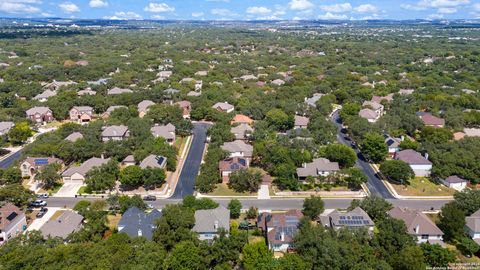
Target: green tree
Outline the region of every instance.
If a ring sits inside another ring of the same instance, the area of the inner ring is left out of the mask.
[[[358,114],[361,109],[361,105],[357,103],[347,103],[342,105],[342,109],[340,112],[340,117],[343,119],[345,119],[352,116],[357,116]]]
[[[209,198],[202,198],[198,199],[194,196],[192,195],[188,195],[183,198],[182,204],[185,208],[186,207],[190,208],[196,211],[197,210],[203,210],[214,209],[218,207],[219,205],[218,203]]]
[[[285,131],[293,127],[293,117],[288,116],[283,110],[275,108],[267,112],[265,120],[266,120],[269,126],[273,127],[277,130],[281,131]]]
[[[61,165],[56,163],[52,163],[45,166],[44,167],[40,172],[35,175],[35,179],[43,184],[44,189],[49,189],[53,187],[56,183],[61,180],[61,175],[57,172],[61,169]]]
[[[16,145],[20,144],[24,142],[30,137],[32,136],[33,132],[30,128],[27,122],[22,122],[18,123],[9,131],[8,136],[9,140],[14,144]]]
[[[102,191],[113,189],[116,181],[118,177],[119,173],[118,163],[114,160],[110,160],[109,162],[99,167],[95,167],[87,173],[85,181],[87,188],[93,191],[99,191],[104,192]]]
[[[196,239],[196,236],[191,231],[195,223],[194,210],[180,205],[167,205],[162,211],[162,217],[157,222],[157,227],[154,231],[153,240],[161,244],[166,250],[170,250],[178,243],[182,241],[192,241]]]
[[[238,199],[233,199],[229,202],[228,207],[229,211],[230,209],[230,218],[235,219],[239,218],[241,213],[242,204],[241,203]]]
[[[437,244],[431,245],[433,244],[422,243],[420,246],[423,252],[425,258],[425,262],[432,267],[446,267],[450,264],[456,262],[456,257],[455,253],[445,248],[444,248]]]
[[[246,215],[248,219],[256,219],[258,216],[258,208],[257,208],[253,206],[252,206],[247,210]]]
[[[121,184],[129,187],[137,187],[143,184],[143,179],[144,175],[143,171],[139,166],[133,165],[125,168],[121,171],[120,172],[119,176],[119,180]]]
[[[22,181],[22,176],[19,167],[13,166],[11,166],[3,171],[2,178],[6,184],[20,184]]]
[[[143,170],[143,182],[145,187],[149,189],[153,189],[160,186],[165,182],[166,176],[164,169],[147,167],[147,168]]]
[[[364,172],[358,168],[349,168],[343,171],[347,175],[345,178],[345,182],[346,180],[348,186],[353,189],[357,189],[361,188],[361,184],[365,183],[369,180],[368,179]]]
[[[194,243],[190,241],[184,241],[176,244],[169,255],[165,260],[163,267],[163,269],[168,270],[187,270],[206,269],[203,265],[202,261],[202,257],[200,255],[200,251],[198,247]]]
[[[375,196],[369,196],[362,200],[353,199],[348,209],[350,211],[358,207],[362,208],[375,222],[383,220],[387,215],[386,213],[393,208],[392,204],[381,197]]]
[[[402,184],[408,183],[409,180],[414,177],[414,173],[410,166],[406,163],[404,161],[398,160],[388,160],[383,162],[380,166],[380,172],[388,179],[395,182],[404,183]]]
[[[399,145],[402,150],[409,149],[417,150],[419,147],[419,143],[415,141],[409,139],[405,139]]]
[[[462,192],[458,192],[454,194],[455,204],[461,209],[466,213],[464,214],[468,216],[480,209],[480,190],[476,189],[468,189]]]
[[[126,195],[123,195],[118,197],[118,204],[120,208],[121,213],[122,213],[126,212],[129,208],[133,207],[137,207],[141,210],[146,210],[147,206],[147,205],[142,199],[139,195],[130,196]]]
[[[273,263],[274,261],[272,252],[268,248],[263,242],[258,242],[256,243],[248,244],[243,247],[242,255],[243,257],[242,264],[245,270],[252,270],[263,269],[261,270],[275,269]]]
[[[34,199],[35,197],[34,193],[31,191],[26,189],[20,184],[10,184],[2,187],[0,187],[0,201],[5,202],[10,202],[20,207],[23,207],[28,205],[30,201]]]
[[[395,254],[395,258],[391,264],[395,266],[395,269],[416,270],[421,269],[425,269],[426,267],[422,249],[417,246],[408,246],[401,250]]]
[[[355,163],[357,159],[357,156],[354,150],[348,146],[341,144],[330,144],[325,147],[325,157],[331,161],[336,162],[338,162],[341,167],[347,168],[352,167]]]
[[[262,181],[262,176],[260,172],[256,170],[250,169],[242,169],[234,172],[230,174],[230,178],[228,186],[238,192],[256,192],[259,188],[259,186]]]
[[[463,254],[468,256],[472,256],[473,255],[479,251],[480,247],[477,243],[470,238],[465,236],[461,238],[458,243],[457,246],[462,253]]]
[[[452,241],[456,239],[460,239],[464,235],[465,217],[465,212],[459,208],[456,202],[451,202],[446,204],[442,207],[441,212],[439,216],[438,226],[444,233],[444,239],[447,241]]]
[[[388,154],[388,148],[382,135],[377,133],[367,133],[361,145],[361,149],[363,154],[369,159],[375,163],[378,163],[384,160]]]
[[[306,198],[303,203],[303,207],[302,211],[303,215],[307,217],[311,220],[313,220],[317,219],[319,214],[323,213],[324,209],[324,203],[321,197],[315,196],[312,195],[310,198]]]
[[[292,270],[307,269],[311,269],[311,265],[310,267],[298,254],[290,253],[286,253],[283,257],[279,258],[277,262],[276,269],[283,270]]]

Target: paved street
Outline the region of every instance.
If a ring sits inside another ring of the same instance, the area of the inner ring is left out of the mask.
[[[193,139],[191,144],[190,149],[185,160],[183,169],[178,180],[175,190],[173,194],[170,198],[173,199],[181,199],[188,195],[192,195],[194,191],[195,180],[199,172],[200,167],[205,146],[206,134],[209,124],[205,123],[194,123],[193,135]]]
[[[357,148],[353,148],[357,154],[358,159],[355,165],[359,168],[365,173],[368,178],[367,186],[370,191],[372,195],[380,196],[386,199],[395,199],[377,176],[375,172],[371,167],[362,154]],[[345,135],[341,132],[342,126],[341,120],[339,115],[339,111],[336,111],[332,116],[332,120],[337,127],[337,139],[339,142],[348,146],[351,146],[351,142],[347,141],[344,137]]]
[[[268,209],[272,210],[301,209],[303,204],[303,199],[277,199],[261,200],[254,198],[249,199],[240,199],[241,202],[244,209],[254,206],[262,210]],[[436,210],[438,210],[449,201],[443,200],[389,200],[394,206],[406,207],[421,210],[431,210],[432,206]],[[79,200],[99,200],[100,198],[96,199],[88,198],[67,198],[51,197],[46,200],[49,207],[63,207],[72,208]],[[322,198],[325,203],[325,209],[347,208],[353,199],[342,199]],[[164,200],[159,200],[148,203],[157,208],[162,208],[168,204],[173,204],[181,202],[181,200],[166,199]],[[226,207],[230,201],[230,199],[213,199],[217,202]]]
[[[5,160],[0,161],[0,168],[5,169],[9,167],[16,161],[20,159],[22,154],[22,150],[20,150],[18,151],[4,159]]]

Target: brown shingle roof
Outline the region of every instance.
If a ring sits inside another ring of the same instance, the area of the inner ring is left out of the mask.
[[[395,159],[404,161],[410,165],[431,165],[432,163],[421,155],[421,154],[411,149],[407,149],[396,153],[395,155]]]
[[[434,222],[430,219],[423,213],[417,210],[415,210],[404,208],[394,207],[396,208],[391,209],[388,213],[392,218],[399,219],[404,221],[406,225],[408,233],[414,235],[421,235],[425,234],[430,235],[443,235],[443,232],[436,226]]]

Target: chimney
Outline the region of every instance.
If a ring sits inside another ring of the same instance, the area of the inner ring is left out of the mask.
[[[429,160],[429,154],[427,153],[425,153],[425,159],[428,160]]]
[[[101,159],[104,159],[104,154],[102,152],[101,157]]]
[[[405,138],[402,134],[401,139],[402,143],[405,139]]]
[[[417,224],[414,229],[415,234],[416,233],[419,233],[419,224]]]
[[[282,241],[285,241],[285,234],[282,230],[281,235],[280,239],[281,238],[280,240]]]
[[[215,220],[214,225],[214,229],[215,231],[218,230],[219,224],[217,220]]]
[[[302,166],[304,168],[306,168],[307,164],[308,163],[303,163]]]
[[[142,231],[140,228],[138,231],[138,237],[141,237],[142,235]]]

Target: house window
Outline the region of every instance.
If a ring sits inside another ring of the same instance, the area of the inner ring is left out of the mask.
[[[422,236],[421,234],[421,239],[428,239],[429,237],[429,235],[423,234]]]

